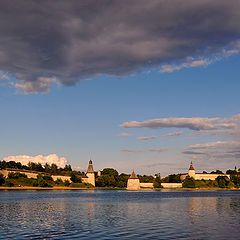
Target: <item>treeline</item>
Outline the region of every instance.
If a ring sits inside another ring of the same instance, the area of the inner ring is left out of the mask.
[[[62,175],[69,176],[73,173],[82,175],[84,174],[83,172],[73,171],[71,165],[65,165],[65,167],[64,168],[60,168],[55,164],[51,164],[45,163],[47,164],[43,165],[39,163],[30,162],[26,165],[22,165],[20,162],[10,161],[9,162],[2,160],[4,161],[0,161],[0,169],[4,169],[9,168],[23,170],[29,170],[34,171],[51,174],[52,175]]]
[[[45,175],[39,174],[38,173],[37,178],[28,178],[26,174],[18,172],[9,172],[7,177],[3,177],[2,173],[1,175],[0,173],[0,186],[9,187],[27,186],[32,187],[52,187],[56,186],[61,187],[78,187],[85,188],[94,187],[90,184],[86,183],[82,183],[81,176],[77,175],[72,172],[71,178],[70,178],[72,182],[68,180],[57,179],[55,182],[51,176],[52,175]]]

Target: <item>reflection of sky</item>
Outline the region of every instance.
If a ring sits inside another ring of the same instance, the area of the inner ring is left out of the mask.
[[[16,239],[26,237],[37,237],[64,238],[71,239],[71,237],[109,237],[109,239],[120,238],[124,239],[129,237],[134,238],[146,239],[156,237],[161,239],[174,238],[192,238],[196,239],[224,236],[226,228],[231,236],[236,236],[239,227],[240,201],[240,197],[239,193],[228,197],[221,193],[222,197],[216,193],[209,193],[177,191],[145,191],[134,192],[122,191],[65,191],[58,192],[50,191],[30,192],[0,192],[0,208],[1,212],[0,231],[0,239],[8,236]]]

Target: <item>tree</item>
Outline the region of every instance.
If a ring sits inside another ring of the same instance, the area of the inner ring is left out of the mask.
[[[71,174],[71,178],[70,178],[72,182],[77,183],[82,183],[82,178],[78,175],[76,173],[72,172]]]
[[[181,174],[172,174],[170,175],[169,176],[169,183],[180,183],[181,182],[180,175]]]
[[[227,188],[229,183],[229,181],[228,177],[224,176],[218,176],[216,180],[217,180],[218,184],[219,187],[222,188]]]
[[[219,170],[215,170],[217,171],[212,171],[211,174],[223,174],[223,172]]]
[[[236,188],[239,188],[240,186],[240,175],[238,174],[236,175],[231,175],[230,180],[231,178],[231,180],[234,184]]]
[[[154,188],[162,188],[161,182],[161,178],[162,177],[158,176],[154,179],[153,184]]]
[[[4,177],[3,174],[0,174],[0,186],[5,183]]]
[[[195,188],[195,182],[194,178],[187,176],[183,182],[183,187],[186,188]]]
[[[71,165],[65,165],[64,169],[62,170],[67,171],[72,171]]]
[[[113,176],[116,178],[118,178],[119,174],[118,174],[117,170],[116,170],[112,168],[105,168],[104,170],[103,168],[102,175],[106,175]]]

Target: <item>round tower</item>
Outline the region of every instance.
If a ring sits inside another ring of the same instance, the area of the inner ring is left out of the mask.
[[[128,180],[127,185],[127,189],[130,190],[139,190],[140,188],[140,183],[139,179],[136,175],[134,171],[133,171],[131,175]]]
[[[191,162],[188,173],[189,177],[191,177],[195,179],[195,169],[194,169],[192,161]]]
[[[90,159],[89,164],[86,176],[88,177],[88,178],[87,182],[93,185],[94,187],[95,185],[95,174],[93,168],[92,159],[91,161]]]

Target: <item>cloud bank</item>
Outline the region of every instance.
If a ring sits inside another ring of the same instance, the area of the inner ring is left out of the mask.
[[[227,160],[235,159],[239,159],[240,157],[240,142],[236,141],[217,141],[215,142],[211,142],[195,144],[190,145],[182,152],[196,159],[205,159],[210,160],[211,158],[214,159],[229,159]]]
[[[24,155],[10,156],[4,158],[3,160],[8,161],[8,162],[11,161],[19,162],[24,165],[27,165],[29,162],[40,163],[43,165],[47,163],[50,164],[55,164],[59,167],[64,168],[65,166],[68,162],[66,158],[64,157],[59,157],[55,154],[51,154],[46,156],[41,155],[33,156]]]
[[[1,18],[0,25],[0,70],[8,73],[15,77],[17,81],[10,83],[14,87],[22,90],[27,94],[40,92],[48,93],[51,85],[58,81],[65,85],[72,85],[87,78],[105,74],[117,76],[122,76],[148,67],[152,68],[162,66],[161,72],[170,72],[184,67],[205,66],[210,63],[209,57],[215,54],[230,55],[238,52],[238,41],[240,37],[240,0],[205,0],[199,1],[181,0],[181,5],[179,0],[134,0],[130,1],[106,0],[99,1],[95,0],[73,0],[63,1],[53,0],[49,1],[3,0],[0,3],[0,14]]]
[[[192,118],[167,118],[153,119],[139,122],[137,121],[133,121],[125,122],[120,125],[120,127],[129,128],[187,128],[191,130],[206,130],[217,129],[216,127],[216,123],[221,119],[217,118],[204,118],[194,117]]]
[[[229,118],[202,118],[198,117],[180,118],[173,117],[167,118],[152,119],[143,121],[130,121],[120,124],[120,127],[129,128],[148,128],[152,129],[159,128],[179,128],[192,130],[195,134],[202,135],[218,135],[231,137],[240,138],[240,113]],[[180,132],[166,134],[163,136],[178,136],[184,134],[181,130]]]

